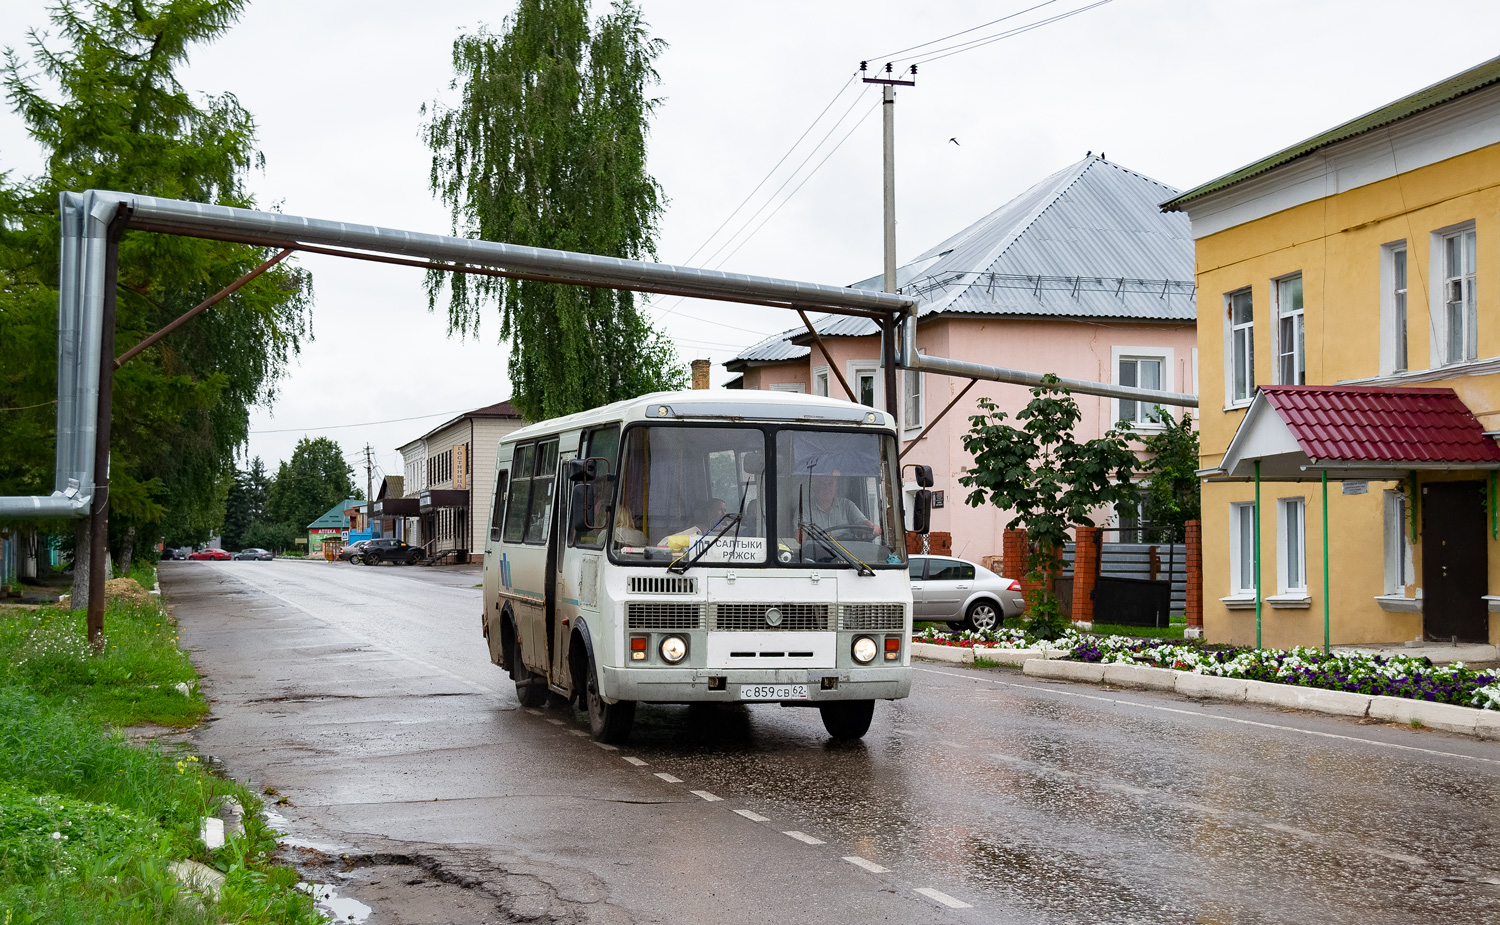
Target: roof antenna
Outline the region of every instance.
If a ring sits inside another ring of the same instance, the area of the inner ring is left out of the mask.
[[[1100,158],[1102,162],[1103,161],[1107,160],[1105,153],[1101,150]]]
[[[1092,151],[1090,150],[1086,152],[1086,158],[1091,157],[1092,155]]]

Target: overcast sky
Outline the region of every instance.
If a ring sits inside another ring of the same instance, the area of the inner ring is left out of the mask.
[[[1090,150],[1179,189],[1196,185],[1500,53],[1500,5],[1494,2],[1354,0],[1115,0],[1074,17],[921,66],[917,87],[900,91],[897,107],[898,258],[904,262]],[[701,0],[641,0],[652,33],[669,44],[658,62],[661,103],[651,133],[650,167],[670,198],[659,244],[660,260],[841,285],[881,271],[880,138],[876,88],[850,87],[720,238],[693,255],[834,98],[860,62],[979,25],[1041,2],[705,2]],[[224,42],[200,49],[181,79],[194,92],[234,92],[255,115],[267,167],[248,180],[260,204],[295,214],[446,233],[450,219],[427,189],[430,154],[419,139],[423,102],[452,99],[450,54],[453,37],[484,24],[500,29],[510,3],[257,0]],[[420,271],[303,255],[315,281],[314,332],[274,402],[253,413],[250,449],[274,468],[304,434],[333,436],[358,463],[368,442],[381,471],[400,474],[398,447],[461,411],[509,397],[505,350],[497,343],[498,315],[468,341],[447,337],[445,316],[427,312]],[[648,310],[677,342],[681,359],[711,358],[716,386],[729,377],[720,365],[745,346],[797,322],[782,310],[664,299]],[[40,157],[13,114],[0,113],[0,169],[22,177],[38,170]],[[24,47],[28,27],[47,27],[43,0],[7,0],[0,8],[0,44]],[[1087,5],[1093,0],[1058,0],[1040,9],[935,48]],[[774,200],[770,195],[844,111],[850,116]],[[712,260],[720,242],[769,199],[769,207]],[[786,198],[847,134],[795,196]]]

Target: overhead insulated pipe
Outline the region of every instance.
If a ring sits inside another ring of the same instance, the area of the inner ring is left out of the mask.
[[[926,355],[918,352],[915,347],[916,319],[913,313],[903,320],[900,342],[900,365],[906,368],[965,378],[1002,382],[1033,387],[1042,385],[1046,374],[1018,370]],[[1182,393],[1160,391],[1071,378],[1057,377],[1059,385],[1074,393],[1137,401],[1153,405],[1198,408],[1198,396]]]

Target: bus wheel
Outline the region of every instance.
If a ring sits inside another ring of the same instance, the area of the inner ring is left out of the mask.
[[[629,736],[634,720],[636,705],[635,701],[621,701],[611,704],[605,702],[599,692],[597,669],[592,658],[589,659],[585,696],[591,731],[595,739],[601,742],[615,744],[625,741]]]
[[[821,705],[820,710],[823,723],[830,736],[837,740],[859,739],[868,731],[873,716],[874,700],[858,700],[856,701],[839,701]]]
[[[512,675],[515,679],[516,695],[521,706],[534,708],[542,706],[547,700],[549,692],[544,678],[529,671],[522,660],[520,643],[513,639],[511,653]]]

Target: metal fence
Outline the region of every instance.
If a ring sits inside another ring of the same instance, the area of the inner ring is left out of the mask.
[[[1186,606],[1186,544],[1103,542],[1101,546],[1100,576],[1140,580],[1171,581],[1170,609],[1173,614],[1185,613]],[[1064,551],[1064,568],[1055,585],[1064,613],[1070,610],[1073,578],[1074,544],[1068,543]],[[1096,619],[1105,623],[1111,622],[1106,615],[1096,614]],[[1121,528],[1105,528],[1106,535]],[[1135,532],[1140,528],[1125,528]]]

